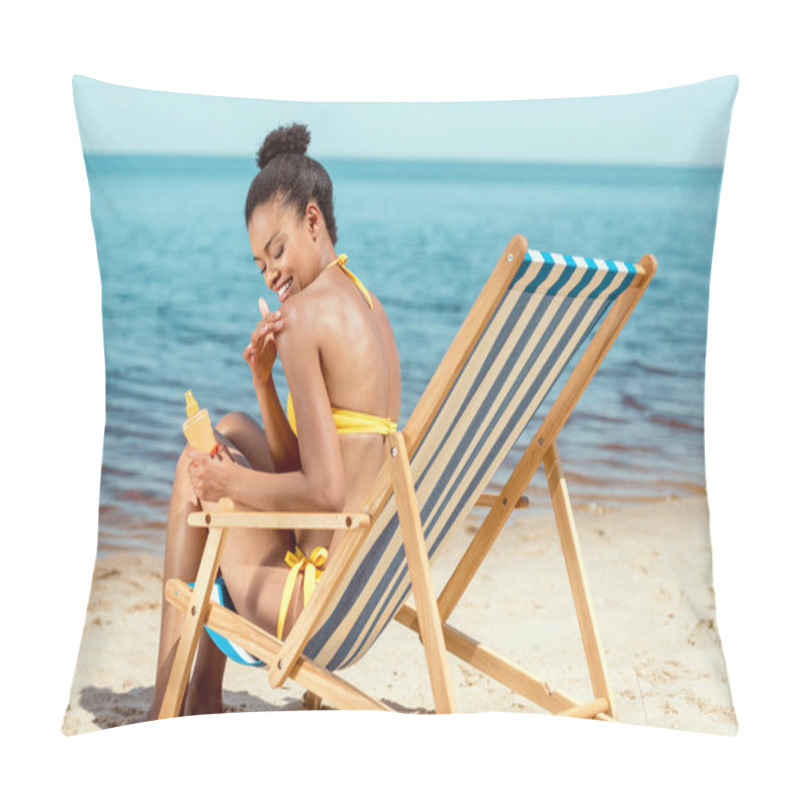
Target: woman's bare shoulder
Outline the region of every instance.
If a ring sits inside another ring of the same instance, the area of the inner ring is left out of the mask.
[[[319,342],[328,333],[336,318],[342,311],[337,307],[341,304],[334,295],[310,290],[315,287],[310,288],[289,298],[281,305],[282,317],[284,322],[282,332],[277,338],[278,344],[281,336],[297,333],[302,335],[305,339]]]
[[[360,293],[354,290],[349,282],[319,286],[314,283],[302,292],[288,298],[282,305],[284,321],[283,331],[287,333],[295,329],[303,331],[303,335],[312,339],[321,346],[332,341],[355,339],[354,344],[367,334],[374,322],[378,322],[379,328],[392,328],[383,305],[377,296],[370,292],[372,308],[368,307]]]

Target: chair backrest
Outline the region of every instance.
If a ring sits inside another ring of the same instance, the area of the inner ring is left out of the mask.
[[[480,496],[572,357],[608,311],[611,304],[643,270],[632,263],[586,259],[528,250],[511,280],[507,281],[494,311],[411,456],[410,464],[429,558],[434,559],[451,530],[455,530]],[[379,512],[361,549],[303,652],[319,664],[335,670],[352,664],[367,651],[410,593],[410,580],[393,496]]]

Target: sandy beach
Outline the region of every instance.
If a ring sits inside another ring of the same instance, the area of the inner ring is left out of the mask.
[[[627,723],[727,735],[736,734],[737,725],[716,625],[706,497],[696,496],[614,510],[576,511],[576,518],[619,720]],[[520,513],[508,526],[451,618],[451,624],[521,665],[554,688],[585,701],[592,695],[555,524],[550,513]],[[161,561],[145,553],[115,553],[97,561],[83,636],[63,729],[67,735],[142,722],[151,701],[161,601]],[[340,674],[398,710],[426,714],[433,706],[422,649],[416,636],[401,625],[391,625],[364,659]],[[282,689],[271,690],[263,671],[229,662],[223,688],[227,712],[300,710],[303,688],[288,681]],[[458,711],[546,712],[449,655]],[[481,521],[473,515],[453,537],[432,567],[435,588],[440,589]]]

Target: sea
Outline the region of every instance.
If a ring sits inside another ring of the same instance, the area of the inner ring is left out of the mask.
[[[635,262],[646,252],[658,257],[658,272],[558,438],[573,505],[600,510],[704,493],[704,387],[709,279],[722,169],[599,165],[323,160],[333,180],[339,251],[349,254],[348,265],[382,301],[395,331],[402,369],[402,427],[509,239],[518,232],[527,237],[530,249]],[[244,219],[244,200],[256,168],[252,158],[158,155],[86,155],[86,164],[102,285],[106,412],[98,525],[100,554],[131,549],[161,554],[175,464],[183,446],[184,392],[189,388],[214,420],[235,409],[261,419],[248,368],[241,354],[259,317],[258,296],[277,306],[252,259]],[[539,413],[489,487],[499,489],[541,420]],[[529,490],[534,514],[549,511],[547,488],[540,473]],[[276,388],[285,403],[287,388],[279,363],[275,365]]]

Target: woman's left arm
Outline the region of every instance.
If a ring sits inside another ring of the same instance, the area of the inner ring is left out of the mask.
[[[313,310],[290,300],[284,306],[285,320],[282,333],[277,337],[279,353],[292,397],[299,436],[300,468],[294,471],[274,474],[257,471],[235,463],[228,457],[220,459],[196,452],[192,453],[193,466],[189,469],[194,489],[200,499],[214,501],[224,496],[253,508],[276,511],[342,511],[346,488],[340,447],[331,412],[330,402],[321,369],[319,347]]]

